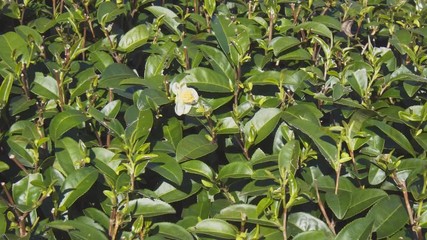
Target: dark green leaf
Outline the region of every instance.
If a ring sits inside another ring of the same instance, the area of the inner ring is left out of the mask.
[[[211,236],[218,238],[227,239],[235,239],[238,232],[237,228],[223,220],[217,219],[212,219],[214,218],[210,219],[206,219],[200,222],[195,226],[191,228],[190,227],[190,231],[194,232],[197,234],[203,234]]]
[[[143,215],[145,217],[150,217],[159,216],[167,214],[174,214],[175,210],[172,206],[167,203],[157,199],[141,198],[129,201],[128,205],[124,210],[124,214],[130,214],[133,216]]]
[[[156,223],[151,227],[150,232],[157,233],[166,237],[169,239],[184,240],[193,240],[193,236],[187,231],[182,227],[176,224],[171,223],[167,222],[159,222],[161,223]]]
[[[226,165],[220,170],[218,175],[218,179],[223,180],[229,178],[241,178],[250,177],[253,173],[253,171],[250,165],[246,162],[233,162]]]
[[[370,239],[371,237],[372,230],[373,226],[373,220],[368,218],[359,218],[348,224],[339,232],[335,239],[338,240],[345,240],[349,239],[360,240]]]
[[[30,174],[26,176],[17,182],[12,185],[12,193],[13,199],[16,204],[18,209],[23,212],[28,212],[35,208],[38,200],[42,193],[43,189],[39,187],[32,184],[33,181],[37,181],[42,182],[44,177],[39,173],[33,173],[35,174]]]
[[[165,178],[178,185],[182,184],[183,174],[181,168],[177,161],[173,158],[166,154],[162,153],[155,153],[159,156],[151,159],[148,164],[147,167],[152,170],[156,172]]]
[[[218,145],[209,141],[206,137],[201,135],[193,134],[194,135],[189,135],[185,137],[179,142],[177,146],[176,157],[177,161],[180,162],[192,159],[196,159],[206,155],[216,150]]]
[[[58,114],[53,118],[49,128],[50,135],[52,140],[56,141],[57,140],[66,132],[74,127],[75,127],[82,124],[82,123],[86,121],[86,116],[82,112],[75,110],[70,109],[65,111]]]

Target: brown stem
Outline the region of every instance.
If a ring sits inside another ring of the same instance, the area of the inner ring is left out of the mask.
[[[2,182],[1,185],[5,193],[8,200],[9,204],[13,209],[15,214],[15,218],[17,219],[19,227],[20,237],[24,237],[27,235],[25,219],[27,217],[28,213],[21,214],[21,213],[16,207],[15,209],[15,204],[11,195],[9,191],[6,187],[6,183]]]
[[[410,202],[406,184],[405,181],[400,181],[400,180],[397,175],[396,172],[393,172],[392,177],[398,186],[402,191],[405,203],[405,206],[409,217],[410,223],[414,232],[416,236],[416,239],[420,240],[423,239],[421,228],[418,226],[417,225],[414,219],[414,216],[412,208]]]
[[[318,202],[319,207],[325,219],[327,224],[330,229],[334,234],[335,235],[336,233],[334,227],[335,227],[333,222],[331,222],[327,214],[324,206],[322,201],[321,201],[319,192],[317,184],[317,180],[315,180],[314,185],[316,192],[316,194]]]
[[[183,49],[184,49],[185,65],[186,70],[189,70],[191,68],[190,63],[189,57],[188,54],[188,50],[186,46],[185,45]]]
[[[21,73],[22,87],[27,98],[27,99],[31,99],[31,93],[30,93],[28,80],[27,73],[27,68],[25,63],[21,66],[23,66],[22,72]]]
[[[110,236],[112,240],[115,240],[116,238],[116,233],[115,231],[114,233],[116,220],[117,210],[115,206],[113,206],[110,214],[109,225],[109,236]]]
[[[335,195],[339,194],[338,193],[339,185],[340,174],[341,170],[341,164],[340,162],[338,169],[336,171],[336,180],[335,191]]]
[[[269,29],[268,38],[268,42],[271,42],[273,33],[274,20],[275,16],[274,17],[274,12],[271,8],[270,10],[269,17]]]
[[[287,238],[287,228],[286,230],[287,226],[287,208],[284,208],[283,217],[283,223],[282,221],[283,227],[283,239],[286,240]]]
[[[252,2],[253,1],[249,0],[248,5],[248,18],[251,19],[252,17]]]
[[[23,171],[28,175],[29,173],[26,169],[18,160],[19,159],[16,159],[15,155],[11,154],[10,156],[9,154],[9,158]]]
[[[56,0],[52,0],[52,8],[53,14],[52,12],[54,19],[56,15]]]

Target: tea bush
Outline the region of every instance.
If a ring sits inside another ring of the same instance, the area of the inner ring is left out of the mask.
[[[424,0],[294,1],[289,0],[177,1],[131,0],[127,1],[87,0],[17,1],[0,1],[0,115],[0,234],[6,239],[296,239],[424,239],[427,225],[427,208],[423,201],[427,198],[427,54],[427,4]]]

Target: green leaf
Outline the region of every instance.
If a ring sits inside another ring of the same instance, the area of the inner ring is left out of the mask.
[[[257,213],[257,207],[253,205],[247,204],[234,204],[229,206],[222,209],[221,209],[220,213],[215,215],[215,218],[217,218],[229,221],[240,222],[242,221],[242,216],[246,217],[246,221],[250,223],[258,224],[266,226],[276,227],[277,225],[278,224],[273,221],[271,221],[264,217],[259,217]]]
[[[353,192],[350,206],[345,216],[345,220],[346,219],[350,218],[360,213],[368,208],[383,198],[387,196],[386,192],[380,189],[369,188],[367,189],[355,189]]]
[[[146,43],[149,37],[149,30],[146,24],[141,24],[134,27],[130,30],[125,33],[121,38],[118,46],[118,50],[123,51],[128,53],[133,51],[137,48],[142,46],[142,45]]]
[[[288,110],[284,112],[283,117],[286,122],[304,133],[310,137],[318,148],[324,157],[330,162],[334,162],[338,155],[338,151],[335,144],[335,140],[321,127],[306,118],[302,116],[296,115],[304,113],[298,113]]]
[[[212,18],[211,25],[212,29],[215,36],[221,48],[227,57],[228,56],[229,56],[230,51],[229,42],[227,36],[227,34],[228,36],[230,31],[230,27],[228,26],[229,22],[224,15],[216,15]]]
[[[157,17],[158,18],[162,18],[168,28],[177,35],[181,35],[181,30],[180,32],[179,27],[180,23],[178,21],[180,18],[172,11],[164,7],[158,6],[150,6],[145,8],[147,10]]]
[[[333,39],[333,35],[329,28],[323,24],[319,22],[311,22],[307,21],[307,22],[302,23],[293,28],[295,32],[302,30],[305,30],[328,38],[331,40]]]
[[[6,233],[7,225],[8,221],[7,223],[5,215],[6,214],[0,213],[0,235],[2,235]]]
[[[154,223],[150,229],[150,234],[159,234],[169,239],[184,240],[193,240],[193,236],[185,229],[179,225],[167,222],[162,222],[158,223]]]
[[[17,135],[14,136],[11,136],[7,141],[8,144],[11,149],[10,153],[16,157],[19,161],[21,163],[25,166],[29,167],[33,167],[33,165],[35,161],[35,157],[33,152],[29,149],[26,147],[30,144],[30,140],[24,137]]]
[[[288,220],[288,231],[292,232],[296,234],[303,232],[319,230],[325,232],[328,236],[333,234],[332,233],[326,223],[315,217],[307,213],[303,212],[296,212],[298,213],[293,213],[289,215]]]
[[[282,111],[276,108],[262,108],[256,112],[254,116],[246,123],[243,130],[247,142],[250,135],[251,129],[256,133],[253,140],[253,144],[258,144],[268,136],[274,129],[279,121],[281,117]]]
[[[170,118],[167,123],[167,124],[163,126],[163,134],[164,136],[167,140],[173,147],[176,151],[177,145],[178,147],[179,142],[183,137],[183,133],[181,125],[177,118]]]
[[[261,72],[253,75],[246,80],[247,83],[251,83],[254,85],[272,85],[279,86],[280,84],[281,75],[280,72],[276,71],[264,71],[266,72]]]
[[[91,207],[83,210],[83,211],[85,215],[86,216],[94,220],[100,224],[101,224],[104,229],[108,229],[109,227],[109,218],[105,213],[98,209],[93,207]]]
[[[281,60],[295,60],[300,61],[307,60],[311,60],[312,56],[311,55],[308,51],[304,49],[298,48],[298,49],[285,54],[280,56],[278,59]]]
[[[49,99],[59,99],[59,90],[57,81],[52,77],[50,76],[44,76],[44,74],[36,71],[35,76],[35,80],[31,88],[31,91],[36,94],[44,98]]]
[[[198,90],[202,91],[218,93],[233,93],[233,84],[230,82],[232,81],[225,76],[210,69],[201,67],[197,67],[187,71],[189,74],[182,79],[187,85],[196,87]]]
[[[190,173],[200,175],[205,177],[209,179],[209,180],[213,180],[214,178],[214,173],[212,169],[205,163],[201,161],[197,160],[191,160],[181,163],[181,165],[182,169]]]
[[[123,128],[123,127],[120,122],[116,119],[109,119],[102,113],[93,107],[91,106],[89,106],[87,113],[89,114],[96,120],[105,127],[110,130],[114,135],[118,137],[122,137],[123,136],[125,131]]]
[[[21,36],[15,32],[8,32],[1,35],[0,36],[0,46],[2,46],[0,49],[0,59],[2,59],[12,71],[15,71],[15,69],[17,65],[16,61],[18,57],[19,56],[23,54],[28,54],[27,45],[27,44]]]
[[[184,175],[183,182],[179,185],[173,185],[169,183],[166,181],[162,182],[159,187],[155,190],[155,193],[164,201],[169,203],[174,202],[180,201],[189,197],[196,193],[201,189],[202,185],[195,181],[191,179],[190,179],[188,175]]]
[[[275,56],[277,56],[284,51],[285,51],[293,47],[297,46],[301,43],[297,38],[289,36],[285,36],[283,37],[277,37],[273,39],[272,40],[269,44],[272,48]]]
[[[158,156],[151,159],[148,164],[147,167],[152,170],[156,172],[165,178],[178,185],[182,184],[183,174],[181,168],[177,161],[175,159],[164,153],[154,153],[158,155]]]
[[[353,76],[348,78],[348,80],[353,89],[360,95],[358,96],[364,96],[368,85],[368,79],[367,72],[365,68],[363,68],[353,72]]]
[[[13,199],[18,209],[23,212],[28,212],[37,207],[36,204],[40,197],[42,193],[43,189],[40,187],[32,184],[33,181],[43,182],[43,176],[39,173],[32,173],[34,174],[29,174],[17,182],[12,185],[12,193]]]
[[[202,234],[207,235],[218,238],[227,239],[235,239],[238,232],[237,228],[223,220],[211,218],[212,219],[207,219],[203,220],[200,222],[195,226],[190,228],[190,231],[194,232],[197,234]]]
[[[86,154],[82,149],[80,144],[71,138],[65,137],[55,142],[55,156],[59,164],[64,171],[66,175],[68,175],[75,171],[77,166],[79,166],[86,156]]]
[[[0,173],[6,171],[10,168],[9,165],[1,161],[0,162]]]
[[[125,12],[125,8],[118,8],[116,3],[112,2],[102,2],[98,7],[96,12],[97,16],[98,23],[103,24],[105,24],[114,20],[120,15]]]
[[[209,141],[206,137],[201,135],[193,134],[194,135],[189,135],[185,137],[178,143],[176,153],[176,158],[178,162],[181,162],[192,159],[196,159],[204,156],[215,151],[217,148],[216,144]]]
[[[58,114],[53,118],[49,127],[49,131],[51,139],[55,141],[59,139],[63,134],[74,127],[80,125],[87,120],[86,116],[81,112],[77,110],[73,110],[72,109],[64,111]]]
[[[85,167],[75,171],[65,178],[65,180],[61,187],[61,192],[63,195],[59,205],[59,210],[64,211],[68,209],[73,203],[89,190],[98,178],[98,173],[96,169],[92,167]]]
[[[412,155],[412,157],[416,155],[415,151],[408,139],[401,132],[389,125],[383,122],[377,120],[371,119],[370,119],[365,122],[369,125],[377,127],[379,129],[389,137],[402,148]]]
[[[333,193],[331,192],[327,192],[325,196],[326,202],[328,206],[332,211],[338,219],[343,219],[345,215],[351,204],[352,198],[352,193],[344,191],[338,191],[338,194]]]
[[[389,195],[378,202],[371,208],[366,217],[367,218],[374,221],[373,229],[377,234],[377,238],[384,238],[391,235],[396,232],[400,230],[404,225],[408,223],[409,218],[401,198],[396,195]]]
[[[89,54],[89,59],[99,71],[104,72],[105,69],[109,66],[114,63],[114,61],[112,57],[107,53],[103,51],[94,51]]]
[[[131,200],[128,204],[123,211],[124,214],[130,214],[133,216],[137,216],[142,215],[145,217],[152,217],[164,215],[169,214],[174,214],[175,210],[172,206],[167,203],[157,199],[143,198],[138,198],[140,199]]]
[[[121,87],[120,82],[124,80],[138,77],[136,73],[126,65],[124,64],[117,63],[113,63],[108,66],[104,71],[100,80],[99,81],[99,87],[106,88],[115,88],[120,89]]]
[[[202,45],[198,47],[203,53],[205,58],[207,59],[212,66],[215,71],[220,71],[229,79],[233,79],[235,78],[234,73],[232,66],[223,52],[222,52],[216,48],[208,46],[209,45]]]
[[[8,74],[4,79],[0,86],[0,110],[2,110],[6,105],[8,103],[9,97],[12,87],[14,80],[13,76],[12,74]]]
[[[387,173],[376,165],[372,163],[371,162],[369,169],[368,176],[368,180],[371,185],[377,185],[382,183],[387,177]]]
[[[97,224],[91,219],[87,217],[79,217],[75,219],[63,221],[60,220],[52,221],[45,226],[68,232],[71,236],[71,239],[93,239],[91,238],[102,240],[106,240],[108,239],[103,231],[100,230],[101,226]]]
[[[373,227],[373,220],[368,218],[359,218],[346,225],[338,234],[335,239],[336,240],[345,240],[349,239],[356,240],[361,240],[370,239]]]
[[[331,238],[331,237],[326,235],[325,232],[317,230],[312,231],[302,232],[296,235],[293,239],[294,240],[314,240],[312,239],[321,240],[330,240]]]
[[[300,150],[301,152],[299,142],[295,140],[292,140],[288,142],[280,149],[278,160],[278,165],[281,172],[280,172],[282,175],[282,171],[288,171],[294,174],[298,168]]]
[[[239,162],[241,161],[237,162],[233,162],[228,164],[221,168],[218,174],[218,179],[223,180],[229,178],[245,178],[250,177],[253,173],[253,171],[249,163],[245,162]]]

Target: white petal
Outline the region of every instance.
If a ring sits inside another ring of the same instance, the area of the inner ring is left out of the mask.
[[[177,82],[173,82],[171,85],[171,89],[172,93],[176,95],[180,92],[181,88],[181,84]]]
[[[187,106],[183,103],[176,102],[175,109],[176,114],[179,116],[183,115],[184,113],[185,115],[185,106]]]
[[[186,104],[184,104],[184,114],[188,114],[190,111],[192,107],[192,105]]]

